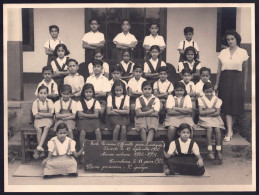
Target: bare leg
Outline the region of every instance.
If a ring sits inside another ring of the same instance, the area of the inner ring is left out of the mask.
[[[127,134],[126,130],[126,126],[124,125],[122,126],[121,127],[121,131],[120,140],[122,141],[126,141]]]
[[[80,133],[80,139],[79,137],[80,144],[80,148],[84,147],[83,146],[84,140],[85,142],[85,136],[86,134],[84,130],[81,130]]]
[[[36,127],[37,135],[37,142],[39,146],[39,144],[41,139],[42,129],[43,128],[39,127],[37,129]]]
[[[168,132],[167,135],[169,143],[171,143],[173,140],[175,136],[176,130],[176,128],[171,126],[168,128]]]
[[[217,146],[221,146],[221,133],[220,128],[215,128],[216,140],[216,144]]]
[[[68,137],[74,140],[73,131],[74,130],[70,129],[68,131]]]
[[[44,128],[40,141],[39,145],[41,148],[48,134],[49,128],[50,127],[44,127]]]
[[[207,141],[209,146],[213,145],[212,144],[212,127],[207,127]]]
[[[232,126],[233,128],[233,116],[231,115],[226,115],[227,130],[227,135],[228,137],[232,135],[233,133]]]
[[[143,141],[147,141],[147,135],[146,130],[147,129],[144,128],[140,129],[141,139]]]
[[[120,131],[120,125],[116,125],[113,131],[113,139],[114,141],[118,140],[118,136]]]
[[[97,142],[98,141],[102,140],[101,132],[100,128],[97,128],[95,131],[96,137]]]
[[[155,131],[154,129],[150,129],[148,132],[147,140],[145,141],[150,142],[153,140],[153,139]]]

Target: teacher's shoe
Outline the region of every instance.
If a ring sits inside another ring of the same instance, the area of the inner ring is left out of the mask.
[[[224,141],[227,142],[228,142],[232,139],[233,133],[229,136],[225,136]]]

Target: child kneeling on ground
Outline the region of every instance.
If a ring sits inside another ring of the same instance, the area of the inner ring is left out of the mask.
[[[57,136],[52,138],[48,143],[48,149],[49,153],[47,158],[43,160],[42,164],[44,168],[43,177],[44,178],[49,178],[53,176],[61,175],[78,176],[77,169],[77,163],[74,157],[76,158],[80,156],[82,154],[84,147],[81,147],[80,151],[76,152],[75,146],[76,142],[68,137],[67,136],[68,132],[68,128],[66,124],[64,123],[60,123],[57,127]]]
[[[202,158],[200,154],[198,145],[191,139],[190,138],[191,133],[191,129],[190,125],[184,123],[180,125],[178,129],[178,133],[180,137],[176,140],[171,142],[167,154],[164,150],[164,155],[167,160],[166,163],[168,167],[165,172],[166,175],[173,174],[177,174],[175,173],[186,175],[195,175],[199,176],[204,174],[205,171],[203,162]]]

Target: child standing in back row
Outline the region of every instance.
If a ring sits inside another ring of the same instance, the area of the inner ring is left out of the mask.
[[[151,23],[149,29],[150,33],[151,33],[150,35],[145,37],[144,39],[143,46],[145,50],[146,55],[145,59],[147,60],[151,57],[149,52],[151,47],[154,45],[158,45],[160,48],[161,53],[163,52],[166,47],[164,40],[164,38],[162,36],[158,35],[159,27],[160,26],[156,23]]]
[[[159,99],[155,97],[152,93],[152,85],[150,81],[144,81],[142,84],[142,89],[143,95],[136,99],[136,108],[135,126],[138,132],[139,130],[140,132],[142,142],[143,141],[151,142],[153,139],[155,133],[157,132],[158,128],[158,113],[160,109],[160,103]]]
[[[47,66],[51,66],[51,62],[55,59],[56,59],[56,56],[54,54],[55,47],[59,44],[63,43],[61,39],[58,37],[59,33],[59,27],[55,25],[51,25],[50,27],[49,25],[49,32],[51,36],[51,40],[50,38],[49,40],[45,42],[44,47],[46,55],[48,55],[47,64]]]
[[[113,140],[118,140],[119,132],[120,134],[120,141],[126,141],[126,126],[129,125],[129,97],[127,94],[126,88],[125,84],[121,81],[120,80],[116,80],[113,85],[111,91],[111,95],[108,96],[107,101],[107,108],[108,120],[111,126],[110,129],[113,129]]]
[[[183,59],[184,55],[183,55],[186,48],[190,46],[194,47],[197,53],[197,58],[195,59],[199,60],[200,56],[199,49],[197,44],[198,43],[193,40],[192,39],[192,38],[194,34],[194,29],[191,27],[186,27],[184,30],[184,32],[185,40],[183,40],[180,42],[177,50],[178,50],[180,55],[179,62],[181,62],[185,59]]]
[[[116,45],[117,51],[117,53],[115,57],[116,60],[121,60],[122,52],[123,50],[128,49],[131,51],[135,48],[138,42],[135,36],[129,32],[131,25],[128,19],[123,19],[122,22],[121,26],[122,32],[116,35],[116,36],[113,40],[113,41]]]

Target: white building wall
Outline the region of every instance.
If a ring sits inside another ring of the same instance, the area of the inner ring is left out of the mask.
[[[84,61],[84,51],[82,48],[82,38],[85,32],[84,15],[84,9],[82,8],[49,8],[34,8],[34,40],[35,48],[33,52],[23,52],[23,60],[24,72],[41,72],[42,67],[46,66],[47,60],[47,56],[43,47],[45,42],[50,38],[49,31],[48,27],[53,24],[59,26],[60,30],[59,36],[63,40],[71,54],[69,56],[76,59],[80,63]]]
[[[236,20],[237,20],[236,27],[237,32],[241,35],[242,39],[241,43],[252,43],[251,36],[252,38],[251,32],[252,34],[251,23],[251,8],[247,7],[242,7],[244,8],[239,7],[238,9],[237,7],[237,11]]]

